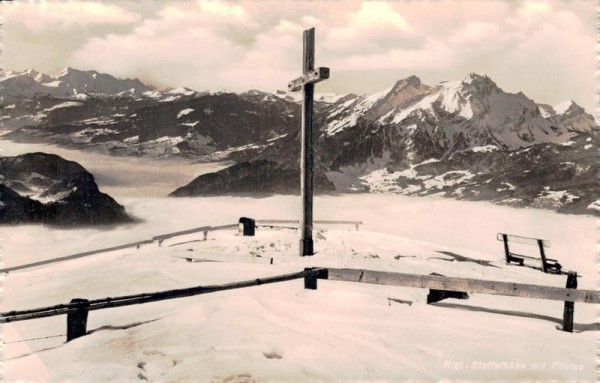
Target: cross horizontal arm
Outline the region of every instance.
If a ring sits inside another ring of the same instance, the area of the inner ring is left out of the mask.
[[[296,91],[301,90],[303,85],[314,83],[324,80],[329,78],[329,74],[330,72],[329,68],[324,67],[320,67],[315,69],[308,72],[300,77],[289,82],[288,87],[288,91]]]

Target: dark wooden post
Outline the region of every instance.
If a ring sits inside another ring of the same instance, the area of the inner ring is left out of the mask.
[[[80,337],[86,335],[87,329],[87,322],[89,302],[87,299],[80,299],[76,298],[71,300],[70,304],[77,304],[77,311],[73,312],[67,314],[67,342]]]
[[[304,288],[307,289],[316,290],[317,288],[317,276],[313,274],[310,274],[305,276],[304,281]],[[310,271],[313,269],[311,268],[306,268],[305,271]]]
[[[239,223],[243,225],[243,236],[254,236],[255,234],[255,220],[250,218],[244,217],[239,218]]]
[[[506,261],[509,265],[510,263],[510,253],[509,248],[507,235],[506,234],[502,234],[504,245],[504,246]]]
[[[305,289],[317,290],[317,279],[328,279],[328,269],[319,269],[317,273],[314,268],[304,268],[306,273],[304,280],[304,285]],[[312,271],[314,271],[313,273],[307,274]]]
[[[545,254],[543,240],[539,239],[538,239],[538,245],[540,250],[540,254],[542,261],[542,269],[544,273],[547,273],[547,262]]]
[[[301,189],[302,211],[300,223],[301,238],[300,241],[300,256],[306,256],[314,255],[314,249],[312,233],[313,223],[313,201],[314,179],[313,169],[314,163],[313,132],[313,126],[312,126],[313,114],[314,84],[325,79],[329,78],[329,68],[314,68],[315,54],[315,29],[313,28],[304,31],[303,36],[303,76],[291,81],[288,85],[288,89],[291,91],[303,90],[302,105],[301,138],[301,157],[300,161],[301,165]]]
[[[302,231],[300,242],[300,256],[309,256],[314,254],[314,250],[312,234],[313,220],[313,167],[314,163],[313,150],[313,138],[312,119],[314,88],[314,84],[311,83],[303,85],[301,140],[301,196],[303,209],[300,227]],[[307,73],[314,69],[314,27],[303,32],[303,73]]]
[[[573,332],[574,308],[574,302],[565,302],[564,305],[563,322],[563,326],[562,331]],[[567,277],[566,289],[567,288],[577,289],[577,273],[570,272]]]

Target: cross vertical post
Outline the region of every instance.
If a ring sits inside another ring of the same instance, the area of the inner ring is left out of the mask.
[[[313,110],[314,88],[315,83],[329,78],[329,68],[322,67],[315,69],[314,65],[315,49],[314,45],[315,41],[315,29],[313,28],[304,31],[303,36],[303,75],[288,84],[288,90],[293,91],[303,90],[302,103],[301,142],[301,157],[300,161],[302,213],[300,221],[300,230],[301,234],[300,245],[300,256],[309,256],[314,255],[314,250],[312,234],[313,222],[313,203],[314,175],[313,171],[314,163],[313,130],[312,122],[313,118]]]
[[[313,167],[314,163],[313,152],[313,141],[312,118],[314,91],[314,84],[308,83],[303,86],[302,108],[301,145],[301,187],[302,213],[300,223],[301,234],[300,245],[300,256],[310,256],[314,254],[314,248],[312,235],[313,219]],[[303,73],[307,73],[314,68],[314,28],[303,31]]]

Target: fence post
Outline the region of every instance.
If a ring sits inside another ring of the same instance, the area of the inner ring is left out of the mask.
[[[203,241],[207,241],[208,231],[209,230],[204,230],[203,235]]]
[[[254,236],[255,234],[255,220],[250,218],[244,217],[239,218],[239,223],[243,225],[243,236]]]
[[[564,306],[563,321],[563,326],[562,331],[573,332],[574,307],[574,302],[565,302]],[[577,272],[570,272],[567,277],[566,288],[570,288],[577,289]]]
[[[77,304],[77,311],[73,312],[67,314],[67,342],[85,335],[87,331],[87,322],[89,302],[87,299],[81,299],[77,298],[71,300],[70,304]]]
[[[318,272],[314,272],[309,274],[308,273],[315,270],[315,268],[306,268],[303,270],[307,273],[304,278],[304,285],[305,289],[317,290],[317,279],[328,279],[328,269],[319,269]]]
[[[305,275],[304,280],[304,288],[307,289],[316,290],[317,288],[317,276],[313,273],[314,274],[309,274]],[[304,270],[305,272],[309,272],[313,270],[313,268],[305,268]]]

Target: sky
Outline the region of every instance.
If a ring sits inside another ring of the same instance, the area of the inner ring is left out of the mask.
[[[591,112],[595,106],[596,80],[596,3],[592,1],[563,0],[531,1],[458,0],[414,1],[276,1],[272,0],[230,1],[189,0],[183,1],[65,1],[2,1],[0,8],[3,22],[1,68],[17,70],[32,68],[52,75],[67,66],[86,70],[93,69],[120,77],[136,78],[159,87],[185,86],[197,90],[227,89],[232,91],[285,89],[288,82],[302,74],[302,30],[316,27],[316,65],[331,67],[331,79],[318,84],[317,92],[353,93],[360,94],[376,92],[392,85],[396,81],[414,74],[429,86],[444,80],[458,80],[472,72],[489,75],[504,91],[522,92],[539,103],[553,104],[572,99]]]

